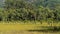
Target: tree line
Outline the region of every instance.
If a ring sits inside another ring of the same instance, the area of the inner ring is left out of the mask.
[[[54,21],[52,20],[56,21],[60,21],[60,7],[59,9],[60,5],[59,3],[55,1],[51,1],[51,2],[47,0],[42,1],[44,0],[40,1],[42,0],[37,1],[39,0],[35,1],[33,0],[33,2],[30,2],[26,0],[5,0],[5,3],[4,8],[0,8],[0,21],[16,21],[20,20],[18,21],[23,20],[35,20],[33,21],[37,20],[38,21],[43,20],[47,20],[45,21],[50,20]],[[46,2],[47,2],[47,3],[46,4]],[[56,3],[53,3],[54,2]]]

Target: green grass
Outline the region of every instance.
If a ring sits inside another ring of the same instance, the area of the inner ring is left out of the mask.
[[[54,30],[54,27],[60,27],[60,22],[58,23],[50,23],[50,24],[47,22],[43,21],[42,23],[38,21],[33,22],[35,21],[10,21],[12,22],[8,21],[1,21],[0,24],[0,30]],[[58,30],[60,28],[55,28]]]

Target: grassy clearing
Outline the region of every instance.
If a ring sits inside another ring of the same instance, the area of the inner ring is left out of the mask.
[[[51,23],[51,24],[49,24],[47,22],[44,22],[41,24],[41,22],[36,21],[34,22],[34,21],[32,21],[30,22],[30,21],[26,21],[24,22],[24,21],[17,21],[17,22],[16,21],[13,21],[13,22],[0,22],[0,30],[41,30],[41,29],[46,29],[49,28],[51,26],[53,27],[53,26],[59,27],[60,26],[60,23]],[[35,23],[36,22],[36,23]]]
[[[59,34],[60,32],[60,31],[54,32],[49,32],[49,30],[54,30],[53,26],[54,28],[54,26],[59,27],[60,25],[60,23],[54,23],[49,24],[47,22],[43,22],[41,25],[41,22],[35,21],[36,22],[32,21],[31,22],[29,21],[24,21],[26,22],[22,21],[19,21],[15,22],[17,21],[10,22],[6,22],[2,21],[4,22],[0,22],[0,34]],[[28,30],[37,30],[35,31],[26,31]],[[57,31],[59,29],[60,30],[58,27]],[[51,25],[51,24],[52,24],[52,28]],[[39,31],[42,30],[44,31]],[[56,30],[56,29],[55,28],[55,30]]]
[[[15,31],[0,31],[0,34],[60,34],[60,32],[35,32],[23,31],[19,31],[13,30]]]

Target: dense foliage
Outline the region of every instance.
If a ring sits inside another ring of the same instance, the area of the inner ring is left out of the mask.
[[[42,20],[47,20],[45,21],[49,20],[56,21],[60,21],[60,1],[58,0],[6,0],[5,3],[4,8],[2,9],[0,9],[0,21],[11,21],[24,20],[35,20],[33,21],[37,20],[39,21]]]

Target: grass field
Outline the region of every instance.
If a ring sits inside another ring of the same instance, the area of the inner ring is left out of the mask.
[[[8,22],[10,23],[6,22],[7,23],[3,22],[0,22],[0,30],[28,30],[32,29],[32,30],[36,29],[40,29],[42,26],[45,27],[55,26],[59,27],[60,25],[60,23],[55,23],[49,24],[45,22],[41,24],[41,23],[38,22],[35,24],[31,22],[32,23],[25,23],[21,22],[23,23],[19,22],[18,23],[16,22]]]
[[[35,32],[31,31],[33,32],[27,30],[37,30],[48,29],[44,27],[50,27],[52,24],[52,28],[54,26],[59,27],[60,25],[60,23],[55,23],[49,24],[45,22],[42,23],[42,24],[39,22],[38,21],[35,25],[33,22],[26,22],[26,23],[18,21],[20,22],[16,23],[18,22],[0,22],[0,34],[1,34],[2,31],[2,34],[15,34],[13,33],[18,34],[59,34],[59,30],[58,32],[50,32],[46,31],[48,32],[45,32],[41,31],[43,32],[39,31],[41,32],[33,31]]]
[[[18,31],[14,30],[16,31],[13,30],[11,31],[0,31],[0,34],[60,34],[60,32],[35,32],[23,31]]]

